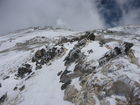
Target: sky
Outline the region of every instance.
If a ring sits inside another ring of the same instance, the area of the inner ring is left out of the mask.
[[[110,27],[121,25],[134,24],[139,24],[140,16],[140,0],[0,0],[0,34],[8,33],[10,32],[14,32],[15,30],[27,28],[33,26],[52,26],[63,27],[75,30],[85,30],[101,28]]]

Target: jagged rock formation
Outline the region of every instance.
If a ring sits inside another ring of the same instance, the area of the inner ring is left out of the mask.
[[[35,105],[41,104],[39,105],[53,105],[57,103],[59,105],[140,105],[140,55],[139,57],[140,52],[139,48],[140,44],[139,40],[140,38],[139,31],[135,34],[128,31],[123,31],[123,28],[116,28],[114,29],[98,30],[82,32],[75,33],[70,36],[61,36],[53,38],[44,37],[34,37],[23,42],[17,44],[13,47],[7,50],[15,52],[14,50],[18,51],[20,46],[25,46],[26,50],[23,49],[24,53],[29,50],[29,54],[30,54],[24,62],[21,62],[14,68],[11,67],[7,73],[2,71],[0,75],[1,80],[0,83],[0,105],[23,105],[31,103]],[[14,81],[8,86],[11,88],[7,88],[10,81]],[[1,53],[8,52],[4,49]],[[16,63],[17,58],[15,61],[11,61]],[[45,43],[47,45],[41,45]],[[21,56],[18,58],[22,58]]]
[[[22,78],[26,75],[24,74],[30,74],[32,72],[32,68],[30,64],[24,64],[23,66],[18,68],[18,74],[17,72],[16,76]]]

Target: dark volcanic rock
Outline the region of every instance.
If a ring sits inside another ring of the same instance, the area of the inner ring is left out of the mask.
[[[66,43],[70,41],[69,39],[65,37],[61,37],[60,42],[57,43],[59,44]]]
[[[91,64],[87,62],[82,61],[78,63],[77,64],[74,69],[75,72],[80,72],[84,74],[89,74],[93,72],[96,68],[96,67],[91,65]]]
[[[86,32],[85,33],[85,34],[80,36],[79,41],[83,40],[84,39],[90,40],[94,41],[95,40],[95,36],[93,32],[88,31]]]
[[[86,35],[88,40],[90,40],[94,41],[95,40],[95,36],[93,32],[89,32],[87,31],[85,35]]]
[[[75,37],[71,39],[70,42],[79,41],[80,40],[79,37]]]
[[[115,46],[114,50],[116,53],[118,55],[122,53],[120,48],[116,47]]]
[[[134,44],[133,43],[125,42],[124,41],[125,53],[128,54],[128,50],[129,51],[131,47],[133,47]]]
[[[16,91],[18,89],[17,85],[16,88],[15,86],[13,90]]]
[[[42,65],[38,63],[36,63],[36,68],[35,69],[37,70],[42,68]]]
[[[88,40],[84,39],[79,41],[78,42],[74,47],[74,48],[78,48],[83,47],[86,45],[87,41]]]
[[[18,68],[17,78],[18,77],[22,78],[26,75],[24,74],[30,74],[32,72],[32,68],[30,64],[24,64],[23,66]]]
[[[124,42],[124,43],[119,46],[114,48],[114,49],[107,52],[103,57],[99,59],[99,65],[101,66],[105,64],[105,63],[111,59],[115,58],[116,57],[121,54],[127,54],[130,49],[133,45],[133,43]]]
[[[72,49],[64,60],[65,61],[65,65],[69,65],[70,63],[75,62],[79,57],[80,59],[81,54],[81,50],[77,48],[78,49]]]
[[[40,49],[42,50],[38,50],[35,54],[35,57],[38,58],[40,58],[46,54],[46,53],[45,49]]]
[[[5,80],[7,79],[10,78],[10,76],[6,76],[2,79]]]
[[[70,80],[67,75],[67,74],[71,72],[71,71],[66,70],[63,72],[62,73],[60,77],[60,82],[65,83],[69,81]]]
[[[59,76],[63,73],[62,72],[63,71],[58,72],[57,76]]]
[[[71,84],[71,80],[69,80],[69,81],[65,83],[61,86],[61,90],[63,90],[67,88],[67,86]]]
[[[90,54],[93,53],[93,52],[92,48],[91,50],[88,50],[89,55]]]
[[[0,98],[0,105],[5,101],[7,97],[7,93],[5,94],[1,97]]]
[[[62,54],[63,54],[65,49],[64,49],[63,45],[59,46],[55,45],[53,46],[47,47],[46,51],[45,49],[42,49],[37,51],[32,59],[33,60],[31,61],[36,63],[36,70],[39,69],[43,68],[42,67],[42,65],[47,64],[56,57],[58,56],[58,57]]]
[[[37,60],[37,58],[33,57],[32,58],[32,62],[36,62]]]
[[[25,85],[24,85],[20,88],[18,89],[21,91],[23,91],[25,89]]]

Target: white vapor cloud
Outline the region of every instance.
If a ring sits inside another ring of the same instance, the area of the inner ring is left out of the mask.
[[[140,24],[140,20],[139,22],[140,18],[140,8],[133,8],[133,5],[130,4],[131,2],[129,1],[132,1],[132,0],[127,1],[129,0],[116,0],[119,5],[122,12],[122,17],[119,22],[120,25],[125,25],[136,24]],[[127,8],[130,8],[126,10],[125,7],[126,9],[125,4],[128,4],[126,3],[130,2],[129,3],[129,5],[127,5]],[[138,4],[138,0],[136,1],[136,0],[132,2],[134,3],[136,3],[137,2]]]
[[[67,28],[69,28],[77,30],[84,30],[91,29],[100,28],[104,27],[104,23],[100,16],[94,3],[92,1],[92,5],[90,0],[1,0],[0,3],[0,34],[2,33],[6,33],[17,30],[18,29],[26,28],[32,26],[49,26],[47,25],[56,26],[64,26]]]
[[[125,25],[136,24],[140,24],[139,19],[140,19],[140,15],[138,14],[140,14],[140,10],[132,10],[127,13],[124,13],[123,16],[120,21],[120,25]]]

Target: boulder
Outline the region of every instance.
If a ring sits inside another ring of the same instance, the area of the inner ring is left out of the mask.
[[[40,58],[46,54],[46,50],[44,49],[40,49],[42,50],[38,50],[35,54],[36,59],[37,58]]]
[[[62,71],[61,71],[57,73],[57,76],[60,76],[62,73]]]
[[[81,50],[78,48],[74,48],[76,49],[72,49],[64,60],[65,61],[65,65],[68,65],[74,62],[81,57]]]
[[[67,88],[67,86],[71,84],[71,80],[69,80],[69,81],[65,83],[61,86],[61,90],[63,90]]]
[[[0,105],[5,101],[7,97],[7,93],[3,95],[0,97]]]
[[[128,51],[131,50],[129,49],[135,45],[133,43],[125,42],[124,41],[125,53],[128,54]]]
[[[18,71],[17,76],[22,78],[26,75],[24,74],[30,74],[32,72],[32,68],[30,64],[24,64],[23,66],[18,68]]]
[[[73,103],[75,102],[76,94],[77,96],[78,91],[75,87],[74,89],[74,86],[70,85],[65,89],[64,94],[64,100],[66,100]]]
[[[93,32],[86,32],[87,38],[89,40],[94,41],[95,40],[95,36]]]

